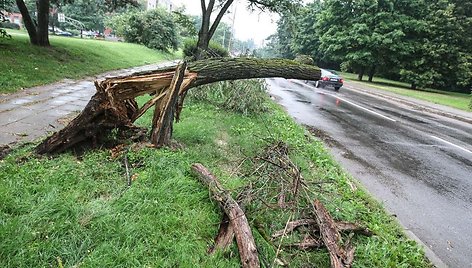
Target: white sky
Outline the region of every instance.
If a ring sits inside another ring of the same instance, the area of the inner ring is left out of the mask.
[[[261,46],[263,41],[270,35],[276,32],[277,27],[276,22],[279,17],[278,14],[266,12],[262,13],[258,11],[251,12],[246,8],[248,3],[244,0],[236,0],[232,7],[230,9],[231,13],[224,16],[222,20],[231,25],[234,10],[236,10],[236,14],[234,24],[235,34],[236,38],[242,40],[253,39],[258,46]],[[185,5],[187,14],[196,15],[201,15],[201,11],[200,0],[173,0],[173,3],[177,6]],[[207,4],[208,0],[205,0]]]

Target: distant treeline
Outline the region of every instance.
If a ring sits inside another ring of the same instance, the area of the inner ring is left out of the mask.
[[[278,32],[269,39],[268,45],[263,52],[267,56],[275,56],[293,58],[300,53],[312,56],[317,64],[323,67],[338,68],[359,74],[359,79],[366,75],[370,80],[377,75],[410,83],[412,87],[431,87],[454,91],[470,92],[472,84],[472,1],[452,0],[329,0],[320,1],[316,0],[306,6],[302,6],[294,12],[283,14],[278,23]]]

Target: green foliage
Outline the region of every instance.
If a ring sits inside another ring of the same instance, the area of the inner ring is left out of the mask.
[[[104,24],[105,14],[107,10],[106,7],[106,0],[75,0],[71,3],[69,3],[61,7],[61,11],[68,17],[75,19],[81,22],[85,25],[85,30],[97,30],[104,31]]]
[[[25,33],[12,30],[8,31],[13,35],[13,39],[3,41],[0,50],[0,68],[2,72],[0,76],[0,93],[13,92],[23,88],[55,82],[66,78],[75,79],[112,70],[154,63],[175,58],[176,55],[159,52],[140,45],[121,42],[106,42],[95,40],[70,38],[50,36],[52,47],[48,48],[42,48],[31,46]]]
[[[206,57],[228,57],[229,55],[228,51],[223,47],[217,43],[210,41],[209,46],[209,48],[206,54]],[[183,53],[186,58],[192,58],[196,55],[197,51],[197,40],[193,39],[188,39],[184,41]]]
[[[127,42],[142,44],[149,48],[166,51],[172,50],[176,50],[178,46],[178,28],[173,18],[169,13],[162,9],[156,9],[144,12],[129,12],[117,15],[107,21],[107,25],[114,29],[117,35],[123,36]]]
[[[314,65],[314,62],[313,58],[308,55],[302,55],[300,54],[299,56],[298,54],[294,60],[301,63],[309,65]]]
[[[195,22],[196,18],[192,16],[189,16],[180,11],[173,11],[172,13],[174,20],[178,26],[180,34],[181,37],[186,38],[196,38],[194,37],[198,34]]]
[[[297,54],[311,55],[319,65],[332,68],[341,66],[344,70],[356,72],[361,75],[368,74],[370,79],[377,73],[410,83],[412,87],[434,87],[467,92],[472,84],[472,15],[472,5],[468,1],[446,0],[423,0],[419,1],[397,0],[365,0],[361,1],[341,0],[330,0],[322,1],[314,0],[313,2],[290,12],[284,12],[278,23],[278,32],[269,44],[270,49],[275,50],[274,54],[288,58],[292,58]]]
[[[195,100],[207,102],[226,110],[246,115],[256,115],[268,111],[265,102],[267,101],[266,86],[265,82],[262,80],[253,79],[249,80],[225,81],[202,86],[189,92],[189,97]]]

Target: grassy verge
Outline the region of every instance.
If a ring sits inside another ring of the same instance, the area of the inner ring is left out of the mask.
[[[0,163],[0,267],[33,267],[58,266],[60,261],[65,267],[240,267],[237,249],[234,244],[228,251],[209,256],[206,252],[216,234],[221,216],[219,207],[210,200],[208,191],[190,172],[190,165],[198,161],[211,169],[223,182],[226,187],[235,193],[252,182],[267,181],[253,173],[248,177],[244,171],[254,171],[257,167],[249,163],[241,165],[243,159],[253,159],[275,141],[282,141],[288,145],[290,156],[301,169],[312,194],[323,201],[336,219],[357,222],[367,226],[378,235],[371,237],[354,236],[353,243],[357,247],[354,267],[430,267],[419,247],[403,235],[394,218],[390,216],[360,188],[352,189],[353,179],[344,173],[323,147],[322,143],[314,138],[273,103],[265,102],[266,112],[256,116],[243,116],[194,100],[186,104],[180,123],[175,125],[174,138],[185,147],[174,151],[165,149],[157,150],[144,146],[132,147],[127,154],[133,176],[133,186],[127,187],[123,157],[114,158],[109,150],[90,151],[78,158],[70,154],[63,154],[54,159],[34,157],[31,152],[33,145],[18,148]],[[256,210],[255,200],[246,209],[262,259],[271,264],[276,256],[277,244],[265,240],[264,235],[282,229],[291,212],[276,210]],[[329,255],[325,249],[293,252],[285,248],[277,257],[295,267],[329,267]],[[137,123],[149,126],[151,115],[147,114]]]
[[[472,108],[469,107],[470,94],[444,91],[432,89],[411,90],[409,87],[410,85],[406,83],[374,77],[373,82],[361,81],[357,81],[357,75],[349,73],[341,73],[344,78],[353,82],[358,83],[371,88],[392,92],[397,94],[414,98],[427,101],[434,103],[452,107],[455,108],[466,111],[472,111]]]
[[[175,58],[175,54],[169,54],[152,50],[140,45],[126,43],[53,36],[50,37],[51,47],[45,48],[35,47],[30,44],[27,34],[21,31],[7,30],[14,38],[0,40],[0,69],[3,73],[0,77],[0,93],[14,92],[20,89],[53,82],[66,78],[78,78],[117,69],[154,63],[161,61]]]

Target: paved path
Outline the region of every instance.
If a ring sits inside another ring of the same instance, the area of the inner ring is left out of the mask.
[[[60,130],[71,119],[84,108],[92,96],[95,92],[93,81],[97,79],[103,79],[107,77],[118,76],[129,74],[140,71],[150,70],[155,68],[175,64],[172,62],[149,65],[115,71],[110,72],[81,80],[64,80],[60,82],[48,85],[35,87],[24,90],[14,94],[6,95],[0,95],[0,145],[11,145],[15,143],[22,142],[33,141],[50,133]]]

